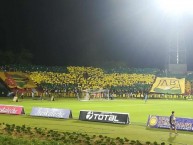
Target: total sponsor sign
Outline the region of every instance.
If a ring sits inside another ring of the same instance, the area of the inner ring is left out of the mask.
[[[170,128],[169,117],[167,116],[161,116],[153,115],[149,115],[147,123],[147,127],[148,126],[152,128],[165,128],[169,129]],[[193,131],[193,119],[189,118],[182,118],[176,117],[176,121],[175,122],[177,131],[178,130],[180,130]]]
[[[16,115],[25,114],[23,106],[19,106],[9,105],[0,105],[0,114],[15,114]]]
[[[54,118],[64,118],[62,119],[72,118],[72,111],[68,109],[64,109],[52,108],[45,108],[37,107],[33,107],[31,112],[30,115],[33,116],[49,117]]]
[[[102,122],[111,123],[123,124],[127,124],[131,122],[129,122],[129,117],[128,113],[124,113],[110,112],[100,112],[85,110],[81,110],[79,116],[79,120],[90,121]]]

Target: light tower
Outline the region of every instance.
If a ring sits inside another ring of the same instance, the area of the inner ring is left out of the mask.
[[[168,54],[167,52],[168,58],[166,59],[168,59],[166,67],[169,72],[172,73],[180,73],[182,74],[187,72],[186,54],[186,43],[184,31],[184,24],[178,21],[174,27],[170,29],[169,41],[168,50]]]
[[[192,14],[193,12],[193,1],[191,0],[160,0],[158,1],[160,6],[163,10],[166,15],[166,18],[172,23],[171,26],[171,27],[168,32],[169,36],[168,36],[169,41],[167,42],[169,43],[168,48],[168,55],[166,68],[168,72],[173,73],[185,73],[187,72],[186,53],[186,47],[185,32],[186,22],[184,22],[183,18],[188,14]]]

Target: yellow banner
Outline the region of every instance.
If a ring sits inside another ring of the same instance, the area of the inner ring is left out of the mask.
[[[161,78],[162,77],[157,77],[156,80],[153,85],[150,91],[152,93],[160,93],[175,94],[184,94],[185,92],[185,78],[180,79],[174,78],[169,78],[165,77]]]

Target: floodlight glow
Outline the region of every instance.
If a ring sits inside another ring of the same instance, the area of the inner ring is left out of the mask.
[[[187,13],[189,14],[192,13],[193,15],[193,0],[159,0],[159,4],[162,9],[167,13],[172,14],[177,14],[175,15]]]

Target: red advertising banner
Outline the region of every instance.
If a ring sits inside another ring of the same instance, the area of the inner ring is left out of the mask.
[[[13,114],[18,115],[25,114],[23,106],[19,106],[9,105],[4,105],[0,104],[0,114]]]

